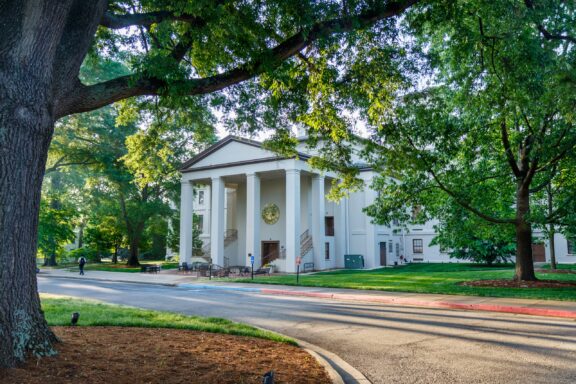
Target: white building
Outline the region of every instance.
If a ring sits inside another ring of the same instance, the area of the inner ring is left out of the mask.
[[[435,234],[432,221],[421,226],[412,225],[408,231],[372,224],[371,219],[361,210],[375,201],[376,193],[368,187],[375,174],[370,168],[360,168],[360,176],[365,182],[365,188],[336,203],[325,198],[336,176],[330,173],[320,174],[308,165],[309,153],[304,153],[304,145],[299,145],[299,159],[283,158],[262,147],[261,142],[229,136],[183,164],[182,178],[180,240],[180,261],[190,263],[196,255],[211,259],[214,264],[226,266],[250,265],[249,255],[255,256],[255,267],[273,263],[279,271],[295,272],[298,261],[317,270],[345,267],[345,255],[362,255],[365,269],[405,262],[444,262],[453,261],[436,246],[429,246]],[[569,253],[567,240],[558,234],[556,244],[558,262],[573,262],[576,258]],[[194,251],[192,241],[193,224],[200,229],[203,249]],[[193,212],[198,220],[193,223]]]

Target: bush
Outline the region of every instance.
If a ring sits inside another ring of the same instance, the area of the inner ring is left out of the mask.
[[[514,255],[516,247],[514,243],[502,242],[494,242],[490,240],[476,239],[469,242],[466,248],[457,249],[450,252],[450,257],[462,260],[469,260],[478,263],[484,263],[490,265],[497,263],[508,263]]]
[[[94,249],[87,247],[78,248],[73,250],[68,253],[68,258],[75,262],[81,257],[85,257],[88,262],[101,262],[101,255],[99,255],[98,251]]]

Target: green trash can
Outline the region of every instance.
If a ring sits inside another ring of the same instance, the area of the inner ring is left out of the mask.
[[[364,260],[363,255],[345,255],[345,268],[348,269],[363,269],[364,267]]]

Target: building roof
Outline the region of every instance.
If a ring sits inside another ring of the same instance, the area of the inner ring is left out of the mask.
[[[236,136],[229,135],[187,161],[183,163],[180,169],[181,172],[187,171],[190,168],[195,164],[221,149],[230,143],[235,142],[254,147],[264,149],[262,142]],[[304,160],[308,160],[311,156],[305,153],[297,152],[299,159]],[[280,160],[287,158],[277,155],[272,159]],[[235,165],[241,165],[243,161],[232,163]],[[247,163],[253,161],[245,161]],[[224,167],[226,164],[223,164]]]

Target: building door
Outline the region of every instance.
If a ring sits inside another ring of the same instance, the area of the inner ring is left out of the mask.
[[[267,264],[279,258],[279,241],[262,241],[261,245],[262,255],[262,265]]]
[[[533,261],[536,262],[544,262],[546,261],[545,256],[545,249],[544,244],[532,244]]]
[[[380,264],[381,266],[385,266],[387,265],[386,254],[387,249],[386,248],[386,242],[381,242],[379,243],[380,249]]]

